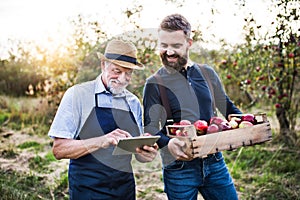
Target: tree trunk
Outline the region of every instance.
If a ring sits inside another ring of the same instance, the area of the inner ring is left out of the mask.
[[[287,114],[285,109],[281,107],[277,108],[276,109],[276,115],[279,122],[280,128],[280,130],[278,138],[280,142],[282,142],[288,146],[294,145],[297,137],[295,132],[290,129],[290,125],[289,121],[287,117]]]

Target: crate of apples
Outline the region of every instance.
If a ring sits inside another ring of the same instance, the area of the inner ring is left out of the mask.
[[[191,137],[214,133],[229,130],[240,128],[243,128],[255,125],[258,123],[257,118],[256,120],[255,115],[251,114],[233,114],[229,116],[229,121],[223,118],[219,117],[212,117],[208,122],[204,120],[198,120],[193,123],[191,121],[187,120],[181,120],[180,122],[176,122],[171,125],[167,126],[168,134],[172,136]]]
[[[167,126],[167,132],[169,137],[177,137],[183,139],[188,143],[189,149],[195,157],[204,157],[210,154],[225,150],[233,150],[243,146],[250,146],[266,142],[272,139],[272,133],[270,125],[265,114],[230,114],[227,120],[220,117],[213,117],[207,122],[204,120],[198,120],[193,123],[187,120],[182,120],[172,125]]]
[[[219,117],[212,117],[210,120],[209,125],[207,129],[207,134],[214,133],[222,131],[230,130],[240,128],[244,128],[252,126],[262,122],[257,120],[255,115],[253,114],[248,114],[250,113],[246,114],[233,114],[229,115],[229,120]]]

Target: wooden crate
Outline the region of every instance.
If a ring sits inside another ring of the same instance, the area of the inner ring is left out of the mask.
[[[225,150],[233,150],[243,146],[251,146],[257,144],[263,143],[272,140],[272,133],[270,123],[269,123],[265,114],[256,114],[255,116],[258,122],[259,123],[250,127],[234,129],[225,131],[208,134],[200,136],[188,137],[181,137],[169,135],[171,137],[175,137],[181,140],[185,141],[186,145],[185,151],[186,153],[195,157],[205,157],[210,154]],[[230,117],[235,116],[234,114]]]
[[[272,133],[270,123],[266,122],[261,124],[255,125],[251,127],[242,128],[224,131],[205,135],[196,137],[191,140],[191,145],[193,157],[205,157],[210,154],[225,150],[233,150],[238,148],[242,146],[251,146],[257,144],[263,143],[272,139]]]

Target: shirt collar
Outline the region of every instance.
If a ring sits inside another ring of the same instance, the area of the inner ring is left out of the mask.
[[[189,66],[190,67],[194,65],[194,62],[190,60],[189,59],[187,65],[186,70]]]
[[[96,78],[95,87],[95,94],[99,93],[108,92],[105,87],[102,81],[101,76],[102,78],[102,73]]]

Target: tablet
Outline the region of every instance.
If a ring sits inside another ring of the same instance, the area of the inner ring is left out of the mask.
[[[117,146],[114,148],[113,155],[122,155],[136,153],[136,149],[137,147],[141,147],[145,145],[151,146],[155,144],[155,142],[161,137],[159,136],[137,136],[139,137],[135,137],[120,139]]]

